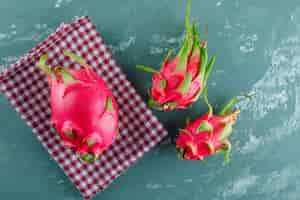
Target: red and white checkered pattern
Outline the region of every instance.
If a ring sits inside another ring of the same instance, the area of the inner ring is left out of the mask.
[[[104,189],[116,178],[147,151],[161,140],[167,133],[166,131],[151,111],[147,109],[145,104],[117,65],[110,52],[107,46],[97,32],[95,27],[88,17],[82,17],[70,24],[63,24],[52,34],[23,57],[16,63],[9,66],[5,71],[0,74],[0,90],[9,100],[16,110],[31,128],[43,145],[53,157],[82,194],[85,199],[90,199],[98,192]],[[79,64],[74,63],[62,54],[63,49],[69,49],[85,58],[88,64],[92,66],[107,83],[112,90],[115,97],[119,105],[120,127],[120,133],[117,139],[108,150],[104,152],[96,162],[89,164],[80,162],[73,151],[64,147],[59,137],[50,126],[50,120],[51,111],[49,105],[49,92],[47,80],[45,75],[37,66],[37,62],[40,56],[47,52],[49,56],[49,63],[52,67],[58,65],[73,68],[79,67]]]

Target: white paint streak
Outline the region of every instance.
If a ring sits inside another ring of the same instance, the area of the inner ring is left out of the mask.
[[[249,141],[247,141],[245,145],[241,148],[241,153],[244,154],[251,153],[255,151],[256,151],[256,150],[259,146],[260,145],[263,143],[262,138],[256,136],[252,134],[250,134],[249,137]]]
[[[13,41],[39,41],[41,38],[41,34],[36,32],[31,32],[23,36],[17,38]]]
[[[136,38],[136,36],[130,36],[128,39],[120,42],[116,45],[111,45],[110,48],[113,53],[120,52],[122,52],[126,50],[130,47],[135,44]]]
[[[166,43],[169,44],[174,44],[179,43],[183,40],[184,36],[184,34],[181,35],[177,37],[168,37],[164,35],[157,34],[153,34],[155,35],[152,35],[152,37],[151,41],[156,44]]]
[[[273,111],[281,111],[285,115],[282,121],[278,123],[273,127],[271,127],[263,137],[256,137],[253,135],[249,135],[249,140],[241,150],[241,153],[248,153],[253,152],[262,144],[271,144],[293,134],[298,134],[298,130],[300,127],[300,86],[299,82],[300,76],[300,39],[298,35],[293,35],[279,42],[274,49],[271,49],[266,52],[266,56],[270,58],[271,64],[263,77],[254,84],[251,93],[255,93],[255,97],[250,101],[239,102],[239,107],[243,110],[252,113],[253,120],[261,120],[267,117],[272,117]],[[283,112],[287,110],[287,105],[293,106],[294,109],[291,113]]]
[[[161,184],[153,183],[148,183],[147,185],[146,183],[146,188],[151,190],[155,190],[160,189],[163,187]]]
[[[227,19],[225,22],[224,29],[232,29],[233,28],[232,25],[231,25],[229,20]]]
[[[176,188],[176,185],[172,184],[165,184],[153,183],[149,183],[147,184],[146,185],[146,189],[154,190],[165,189],[171,189]]]
[[[288,189],[291,183],[292,184],[299,180],[299,176],[300,176],[299,170],[297,166],[288,166],[279,171],[274,171],[266,175],[263,180],[266,180],[262,183],[258,193],[268,196],[268,199],[278,199],[278,198],[282,193],[282,191],[287,191],[287,187]]]
[[[254,175],[250,175],[242,177],[241,177],[234,181],[228,188],[223,191],[223,198],[225,199],[229,199],[232,197],[236,196],[240,197],[246,194],[249,189],[253,186],[254,186],[257,181],[259,177]]]
[[[46,24],[35,24],[34,27],[38,30],[45,29],[49,26]]]
[[[166,188],[172,189],[170,188],[176,188],[176,185],[170,184],[166,184]]]
[[[255,94],[254,100],[241,102],[240,105],[243,110],[247,110],[253,113],[254,120],[260,120],[266,116],[271,112],[279,108],[285,108],[289,99],[288,92],[291,86],[293,86],[296,80],[300,79],[300,55],[298,55],[300,51],[299,42],[299,37],[295,38],[294,36],[284,40],[280,43],[279,47],[270,50],[265,53],[271,60],[271,65],[268,69],[264,76],[258,81],[254,85],[251,92]]]
[[[153,34],[150,42],[154,44],[148,48],[150,48],[150,54],[153,55],[160,55],[167,52],[167,51],[171,49],[178,48],[183,40],[184,36],[184,34],[177,37],[168,37],[164,35],[157,34]]]
[[[8,36],[8,35],[4,33],[0,33],[0,40],[3,40],[7,38]]]
[[[157,54],[161,54],[166,51],[166,49],[159,47],[150,47],[150,54],[152,55]]]
[[[251,35],[242,34],[240,37],[241,43],[242,43],[240,47],[240,51],[243,53],[249,53],[254,51],[255,49],[255,43],[258,39],[258,38],[257,34],[249,34]]]
[[[15,24],[11,24],[10,27],[11,29],[15,29],[16,27],[16,25]]]
[[[11,63],[15,62],[20,58],[16,56],[9,56],[1,58],[2,62],[4,62],[4,65],[7,65]]]
[[[194,181],[190,178],[186,179],[184,179],[184,182],[187,183],[192,183]]]
[[[60,8],[63,3],[67,4],[72,2],[72,0],[57,0],[55,3],[54,8]]]
[[[221,0],[217,2],[216,5],[218,7],[222,5],[224,1],[225,0]]]
[[[300,86],[297,86],[295,90],[296,91],[295,100],[295,109],[291,116],[288,117],[286,121],[284,121],[284,123],[276,127],[270,129],[270,133],[267,135],[265,140],[268,142],[271,142],[275,140],[280,140],[284,137],[286,137],[294,133],[295,135],[297,132],[297,131],[300,127],[300,106],[299,108],[300,102]],[[272,137],[269,136],[273,135],[272,136]]]
[[[54,7],[57,8],[59,8],[60,7],[62,2],[64,1],[62,0],[57,0]]]

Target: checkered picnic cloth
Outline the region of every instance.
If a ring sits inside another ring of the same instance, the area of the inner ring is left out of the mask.
[[[166,131],[158,120],[147,107],[116,63],[111,54],[107,46],[97,32],[95,26],[88,17],[81,17],[72,23],[60,25],[56,31],[25,55],[17,62],[11,65],[4,71],[0,75],[0,90],[5,95],[16,110],[31,128],[43,145],[81,193],[85,199],[90,199],[98,192],[104,189],[133,163],[142,157],[144,153],[160,141],[167,135]],[[79,64],[73,62],[61,53],[65,49],[70,50],[82,56],[97,72],[110,87],[119,105],[120,127],[120,133],[118,137],[109,149],[103,153],[97,161],[91,164],[84,163],[80,162],[73,151],[64,147],[59,137],[51,126],[50,121],[51,112],[49,104],[49,91],[47,79],[44,73],[37,66],[37,62],[42,54],[48,53],[49,57],[49,64],[52,66],[63,66],[73,68],[80,68]]]

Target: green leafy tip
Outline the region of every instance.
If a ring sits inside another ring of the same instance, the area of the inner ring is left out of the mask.
[[[173,52],[173,50],[171,49],[169,50],[168,50],[166,55],[163,61],[162,65],[164,66],[166,63],[170,58]]]
[[[49,77],[52,73],[50,66],[47,65],[46,62],[48,58],[48,54],[43,54],[40,58],[38,64],[38,65]]]
[[[39,67],[49,76],[53,74],[57,77],[61,76],[63,80],[63,82],[67,84],[73,82],[75,80],[71,73],[68,72],[68,70],[62,67],[55,67],[54,70],[51,70],[50,66],[46,64],[47,58],[48,60],[48,56],[49,55],[45,54],[41,56],[38,63]]]
[[[217,56],[213,56],[210,60],[210,61],[207,66],[205,70],[204,78],[203,80],[203,84],[206,86],[208,78],[212,70],[215,63],[216,57]]]
[[[193,29],[190,23],[190,16],[191,4],[191,0],[187,0],[186,10],[185,21],[186,34],[185,39],[183,45],[180,50],[177,56],[179,60],[177,64],[176,65],[175,71],[178,72],[185,72],[186,70],[187,65],[188,57],[192,49],[193,45]]]
[[[162,111],[163,109],[163,107],[159,105],[156,101],[151,98],[148,100],[148,107],[152,109],[159,110],[157,111]]]
[[[198,130],[199,133],[205,131],[212,131],[213,130],[213,126],[207,121],[203,121],[199,126],[197,130]]]
[[[223,115],[230,111],[231,107],[235,104],[236,104],[238,99],[237,96],[235,96],[227,102],[223,107],[219,113],[219,115]]]
[[[200,65],[199,73],[198,77],[202,79],[203,80],[204,80],[206,68],[208,56],[207,51],[207,49],[202,47],[200,49],[200,62],[201,60]]]
[[[190,21],[191,7],[191,0],[187,0],[186,7],[185,22],[186,31],[189,31],[191,28]]]
[[[199,33],[197,28],[197,24],[195,20],[193,20],[192,25],[192,31],[194,39],[194,44],[198,46],[196,47],[199,47]]]
[[[232,125],[230,124],[226,124],[222,132],[219,140],[222,141],[223,141],[228,138],[231,134],[233,130],[232,127]]]
[[[114,111],[114,109],[112,99],[111,97],[107,97],[106,104],[106,110],[110,112]]]
[[[96,159],[96,157],[89,153],[85,153],[87,154],[84,154],[80,156],[80,160],[85,161],[83,162],[91,163],[95,161]]]
[[[161,89],[165,89],[167,83],[166,80],[162,79],[163,80],[160,80],[159,84]]]
[[[159,71],[153,68],[147,66],[141,65],[137,65],[136,68],[145,72],[154,73],[159,73]]]
[[[197,25],[195,21],[193,20],[192,24],[192,28],[193,42],[192,51],[191,56],[195,56],[193,55],[197,56],[201,55],[200,52],[199,37],[199,33],[197,29]]]
[[[86,65],[86,63],[84,59],[80,56],[70,51],[66,50],[65,49],[64,54],[80,64],[81,65]]]
[[[190,36],[187,36],[183,45],[177,56],[179,60],[177,64],[176,63],[175,71],[178,72],[182,72],[184,73],[186,71],[188,59],[188,54],[189,56],[192,46],[192,40]]]
[[[57,76],[61,76],[63,80],[64,83],[66,84],[73,83],[75,79],[71,73],[66,69],[62,67],[56,67],[54,70],[55,75]]]
[[[186,94],[188,92],[192,82],[192,75],[191,73],[187,73],[184,79],[178,88],[177,91],[183,94]]]

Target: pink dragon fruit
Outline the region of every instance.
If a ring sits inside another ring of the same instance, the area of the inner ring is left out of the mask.
[[[211,106],[208,102],[206,96],[205,99],[209,107],[209,112],[205,114],[197,119],[187,124],[185,129],[181,130],[177,139],[176,142],[177,151],[180,158],[190,160],[202,160],[206,157],[219,153],[224,152],[225,154],[225,161],[228,162],[229,160],[229,154],[231,149],[231,145],[229,139],[232,132],[232,126],[235,122],[240,109],[230,110],[231,106],[236,102],[237,98],[235,97],[226,104],[222,110],[218,115],[213,114],[213,110]]]
[[[170,58],[170,51],[168,54],[162,64],[160,71],[142,65],[138,65],[137,68],[145,71],[154,73],[152,80],[151,96],[149,102],[149,106],[156,109],[166,111],[176,109],[183,109],[188,107],[198,99],[206,85],[207,80],[215,62],[215,56],[213,56],[207,65],[208,54],[207,56],[207,44],[206,40],[200,41],[198,32],[195,23],[190,24],[190,14],[191,0],[187,0],[187,4],[185,21],[186,33],[185,39],[183,45],[175,58]]]
[[[39,65],[47,74],[49,82],[51,95],[50,101],[52,114],[51,119],[53,126],[57,131],[66,146],[74,149],[80,156],[81,160],[88,162],[93,162],[106,149],[111,145],[118,132],[118,107],[111,91],[103,80],[85,63],[83,59],[71,52],[66,51],[65,54],[81,64],[82,68],[78,70],[66,69],[62,67],[56,67],[52,69],[46,64],[47,56],[46,54],[40,57]]]

